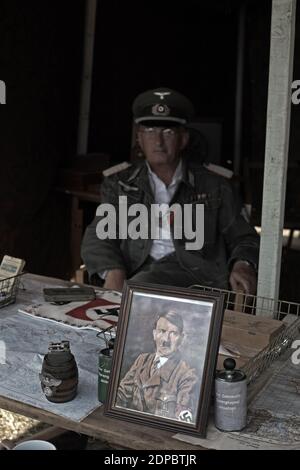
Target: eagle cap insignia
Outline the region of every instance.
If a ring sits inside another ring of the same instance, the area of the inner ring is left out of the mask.
[[[169,116],[170,114],[170,109],[166,104],[158,103],[160,104],[155,104],[152,108],[152,114],[156,116]]]
[[[165,97],[166,96],[168,96],[172,93],[170,92],[154,92],[154,95],[159,96],[162,101]]]

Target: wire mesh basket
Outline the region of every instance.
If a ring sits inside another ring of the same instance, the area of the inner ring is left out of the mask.
[[[103,329],[102,330],[98,332],[96,336],[102,340],[106,344],[106,348],[111,349],[113,349],[115,339],[117,330],[117,325],[112,325],[107,328]]]
[[[225,301],[225,309],[232,310],[243,313],[276,319],[284,323],[284,327],[272,341],[262,350],[255,356],[250,359],[241,369],[246,373],[248,384],[252,383],[261,373],[265,370],[284,352],[290,347],[292,343],[300,334],[300,304],[298,303],[279,300],[275,301],[274,299],[236,292],[228,290],[208,287],[200,285],[193,285],[192,288],[200,289],[206,292],[218,292],[224,295]]]
[[[0,280],[0,308],[1,308],[15,302],[18,290],[19,290],[20,280],[21,276],[25,273],[20,273],[18,274],[7,278],[1,279]]]

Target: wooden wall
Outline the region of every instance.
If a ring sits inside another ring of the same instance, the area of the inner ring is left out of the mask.
[[[58,167],[65,165],[75,154],[82,52],[83,9],[84,1],[69,2],[51,1],[47,0],[22,2],[18,0],[1,0],[0,17],[0,79],[5,81],[7,89],[7,104],[0,107],[0,157],[1,161],[0,178],[0,259],[5,253],[26,258],[28,271],[52,275],[67,275],[69,248],[68,201],[62,197],[56,196],[53,189]]]

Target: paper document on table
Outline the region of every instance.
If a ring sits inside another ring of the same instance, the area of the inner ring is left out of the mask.
[[[207,437],[203,439],[177,434],[174,438],[196,445],[202,446],[206,448],[227,450],[236,449],[247,449],[270,450],[274,449],[300,450],[300,369],[299,364],[293,364],[290,355],[290,350],[278,363],[277,369],[274,368],[274,374],[250,405],[248,412],[248,416],[247,425],[245,429],[239,432],[222,432],[216,429],[213,423],[213,417],[210,419],[207,431]]]
[[[80,421],[99,406],[97,386],[98,380],[98,359],[99,351],[105,347],[105,342],[98,338],[95,331],[75,329],[55,322],[50,322],[17,313],[1,320],[0,325],[0,342],[5,343],[5,356],[0,366],[0,395],[52,412],[65,418]],[[49,342],[59,342],[63,340],[70,340],[70,347],[78,366],[79,375],[78,390],[77,396],[71,402],[56,404],[48,401],[41,390],[39,375],[41,371],[43,359],[48,350]]]

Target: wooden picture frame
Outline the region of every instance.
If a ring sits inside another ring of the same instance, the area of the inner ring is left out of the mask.
[[[211,395],[222,325],[224,298],[220,293],[204,293],[195,289],[179,288],[149,284],[139,284],[129,281],[124,287],[111,373],[109,383],[108,396],[103,414],[113,417],[133,422],[179,432],[205,437],[211,399]]]

